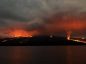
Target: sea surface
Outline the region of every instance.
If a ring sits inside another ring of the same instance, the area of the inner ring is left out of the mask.
[[[86,64],[86,46],[0,46],[0,64]]]

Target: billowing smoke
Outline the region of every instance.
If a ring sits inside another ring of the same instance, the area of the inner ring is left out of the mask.
[[[85,20],[86,14],[86,6],[85,2],[86,2],[85,0],[1,0],[0,3],[0,31],[1,29],[0,35],[7,35],[3,32],[6,32],[13,29],[14,28],[22,29],[27,31],[31,31],[35,30],[39,32],[39,34],[55,34],[55,35],[57,34],[62,35],[65,33],[63,32],[70,31],[68,30],[73,31],[81,31],[85,30],[86,26],[85,27],[86,22],[86,18]],[[58,34],[60,33],[64,33],[62,34]]]

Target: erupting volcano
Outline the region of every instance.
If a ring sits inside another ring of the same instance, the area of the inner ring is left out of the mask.
[[[10,31],[9,35],[11,35],[11,37],[32,37],[33,36],[35,32],[31,32],[19,29],[15,29],[17,30]]]
[[[67,34],[67,40],[70,40],[71,32],[72,31],[68,31]]]

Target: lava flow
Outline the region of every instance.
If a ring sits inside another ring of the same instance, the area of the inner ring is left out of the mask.
[[[68,31],[67,34],[67,40],[70,40],[71,31]]]
[[[19,29],[17,30],[10,31],[9,35],[11,35],[11,37],[31,37],[37,32],[33,31],[34,32],[31,31],[29,31],[31,32],[23,30]]]

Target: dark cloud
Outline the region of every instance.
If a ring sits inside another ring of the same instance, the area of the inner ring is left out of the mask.
[[[25,29],[26,30],[37,30],[42,33],[57,33],[58,31],[62,31],[64,30],[63,28],[62,30],[58,27],[63,26],[63,23],[61,22],[68,22],[72,19],[77,20],[77,19],[82,21],[80,22],[85,22],[86,18],[85,20],[86,12],[86,6],[85,2],[86,2],[85,0],[1,0],[0,3],[0,27],[2,26],[10,28],[8,27],[16,27],[17,24],[17,28],[20,27]],[[66,21],[65,19],[66,17]],[[3,22],[2,20],[3,18]],[[60,26],[59,25],[60,22]]]

